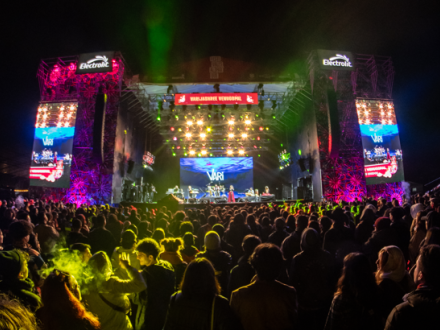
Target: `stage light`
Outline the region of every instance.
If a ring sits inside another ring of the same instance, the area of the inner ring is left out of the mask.
[[[258,157],[260,157],[260,154],[258,154]]]
[[[244,154],[244,150],[239,150],[239,154],[242,155]]]
[[[75,107],[72,105],[70,108],[70,110],[75,110]]]
[[[176,156],[176,154],[174,153],[171,155]]]
[[[262,131],[265,129],[263,127],[259,127],[259,130]]]
[[[194,150],[190,150],[189,153],[190,155],[194,155],[195,153],[195,151]]]
[[[171,127],[170,130],[173,131],[175,130],[174,127]]]
[[[162,120],[161,119],[160,115],[159,117],[158,115],[156,119],[158,120],[156,121],[158,121]]]
[[[192,134],[188,132],[188,133],[185,134],[185,135],[187,138],[191,138]]]
[[[214,154],[210,153],[210,157],[214,156],[212,155]]]
[[[180,132],[183,130],[180,128],[177,130]]]
[[[176,149],[180,149],[180,146],[177,146]]]
[[[254,146],[255,150],[257,147],[255,144]]]
[[[260,137],[258,135],[257,140],[260,140]]]
[[[201,133],[200,136],[203,140],[206,136],[206,134],[205,133]]]
[[[235,137],[234,136],[234,134],[233,133],[229,133],[228,137],[231,138]]]
[[[242,135],[242,139],[243,137],[244,139],[247,138],[247,134],[245,133],[243,133]]]
[[[35,126],[37,129],[39,126],[39,124],[37,122]]]
[[[200,121],[197,121],[197,125],[200,125],[198,126],[203,125],[203,121],[202,120],[198,120]]]
[[[69,126],[69,123],[67,122],[65,122],[64,126],[67,127]]]
[[[248,125],[252,124],[251,123],[251,121],[249,120],[245,120],[245,124]]]
[[[194,123],[191,121],[187,121],[187,125],[190,126]]]
[[[283,147],[283,144],[280,144],[281,147]]]
[[[179,120],[179,116],[177,115],[175,115],[175,119],[178,120]]]
[[[202,155],[206,155],[207,153],[207,151],[206,150],[202,150],[201,153]]]
[[[275,114],[274,116],[272,116],[273,119],[277,119],[276,118]]]
[[[227,154],[230,155],[234,154],[233,153],[233,150],[227,150]]]
[[[211,132],[211,128],[209,126],[207,129],[207,132]]]
[[[266,127],[266,130],[269,130],[269,127]]]
[[[57,127],[61,127],[62,123],[60,122],[58,122],[57,125]]]
[[[199,153],[196,155],[199,157],[201,157],[201,154]]]
[[[301,157],[302,152],[301,149],[298,149],[298,153]]]
[[[43,117],[45,120],[47,118],[47,114],[44,114]]]
[[[229,120],[228,123],[230,125],[234,125],[234,120]]]
[[[187,153],[185,151],[184,156],[187,156]]]

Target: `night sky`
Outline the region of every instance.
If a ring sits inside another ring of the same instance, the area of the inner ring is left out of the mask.
[[[360,53],[392,56],[396,73],[393,93],[403,152],[405,179],[425,184],[440,176],[440,124],[439,89],[440,85],[439,32],[438,14],[434,1],[388,1],[384,0],[364,1],[343,0],[335,1],[299,0],[253,1],[224,0],[220,1],[165,0],[151,1],[78,0],[73,2],[61,1],[8,1],[7,10],[2,11],[1,63],[0,144],[0,164],[5,162],[5,155],[13,151],[15,156],[30,160],[39,90],[36,74],[39,59],[105,50],[120,50],[134,73],[148,74],[159,72],[177,63],[217,55],[256,63],[270,68],[281,69],[294,65],[296,59],[304,58],[312,49],[327,49],[344,50]]]

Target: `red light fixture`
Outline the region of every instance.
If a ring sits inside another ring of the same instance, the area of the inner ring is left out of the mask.
[[[257,140],[260,140],[260,137],[258,135]]]
[[[175,130],[174,127],[171,127],[170,130],[173,131]]]
[[[259,130],[262,131],[264,130],[264,127],[259,127]]]

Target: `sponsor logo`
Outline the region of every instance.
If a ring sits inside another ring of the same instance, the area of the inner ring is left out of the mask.
[[[92,69],[97,68],[109,68],[110,66],[108,58],[106,56],[96,55],[95,58],[94,58],[90,60],[85,63],[81,63],[79,67],[80,70]]]
[[[184,103],[185,101],[185,95],[184,95],[180,97],[178,101],[178,103]]]
[[[247,102],[249,103],[253,103],[253,99],[252,96],[248,95],[247,96]]]
[[[353,67],[352,64],[349,59],[346,55],[338,54],[335,55],[337,56],[331,57],[328,59],[323,59],[323,65],[325,66],[329,66],[348,67]]]
[[[372,140],[376,143],[383,143],[383,137],[379,135],[378,137],[375,132],[374,135],[371,135]]]
[[[53,139],[49,139],[46,135],[45,139],[41,140],[43,141],[43,145],[46,146],[53,146]]]
[[[215,172],[215,169],[212,169],[211,175],[209,172],[206,172],[211,181],[223,181],[224,179],[224,172]]]

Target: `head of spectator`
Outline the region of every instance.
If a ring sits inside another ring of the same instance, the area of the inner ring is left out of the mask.
[[[91,257],[92,257],[90,245],[82,243],[75,243],[70,246],[70,251],[71,251],[77,254],[81,262],[87,264]]]
[[[301,233],[307,228],[308,224],[308,217],[306,216],[301,215],[297,217],[296,222],[296,231]]]
[[[255,216],[253,214],[249,214],[246,219],[246,223],[251,226],[255,225],[256,221]]]
[[[41,313],[43,326],[45,330],[68,329],[78,328],[79,329],[100,329],[100,324],[98,318],[91,313],[87,311],[80,301],[81,297],[77,282],[69,273],[58,270],[53,270],[45,280],[42,290],[41,295],[44,306]]]
[[[318,221],[316,220],[311,220],[310,222],[309,220],[308,228],[312,228],[315,229],[318,234],[320,231],[320,225]]]
[[[189,232],[193,233],[194,232],[194,228],[193,224],[189,221],[185,221],[181,223],[179,227],[180,236],[182,236]]]
[[[184,234],[183,237],[184,246],[186,247],[190,247],[195,245],[194,234],[191,233],[193,232],[188,232]]]
[[[141,266],[145,266],[147,267],[156,264],[160,251],[160,247],[158,243],[153,239],[147,238],[145,238],[138,243],[136,247],[137,254],[137,258],[139,261]]]
[[[385,229],[390,228],[391,222],[392,221],[388,218],[384,217],[381,217],[377,219],[376,220],[374,223],[375,231],[377,232]]]
[[[210,261],[205,258],[197,258],[189,263],[184,274],[181,285],[181,292],[184,297],[188,299],[207,300],[212,300],[213,297],[220,294],[221,289],[216,276],[215,275],[215,270]]]
[[[309,252],[313,252],[321,249],[321,242],[319,234],[319,232],[313,228],[308,228],[303,231],[303,232],[301,236],[301,250],[308,253]]]
[[[123,249],[128,249],[126,250],[134,249],[136,245],[137,240],[137,236],[131,229],[127,229],[129,230],[124,231],[121,236],[121,245]]]
[[[258,236],[252,235],[246,235],[243,240],[242,247],[244,252],[246,256],[250,257],[253,253],[256,247],[261,244],[261,240]]]
[[[433,227],[429,229],[426,234],[424,246],[433,244],[440,245],[440,228],[438,227]]]
[[[8,235],[12,240],[11,244],[12,242],[13,247],[18,248],[26,248],[29,241],[30,235],[32,232],[32,227],[30,223],[24,220],[19,220],[14,222],[9,225],[9,231]]]
[[[234,217],[234,218],[233,222],[235,226],[242,225],[244,225],[245,221],[245,220],[244,216],[240,213],[237,213]]]
[[[224,239],[223,238],[225,232],[225,229],[223,225],[219,223],[216,223],[212,228],[212,230],[216,232],[220,237],[220,239]]]
[[[378,285],[381,282],[386,278],[390,279],[397,283],[399,283],[404,277],[406,273],[406,267],[405,258],[401,250],[396,246],[386,246],[380,250],[377,261],[376,262],[377,266],[376,279]]]
[[[160,243],[160,241],[166,237],[164,230],[161,228],[155,228],[157,229],[153,232],[152,239],[154,239],[159,245]]]
[[[210,231],[205,235],[204,242],[206,250],[211,251],[213,251],[220,250],[221,246],[221,239],[219,235],[216,231]]]
[[[285,219],[282,217],[277,217],[279,218],[275,219],[275,229],[278,231],[283,231],[285,228]]]
[[[109,279],[113,272],[112,265],[110,260],[106,253],[101,250],[93,255],[90,259],[88,263],[89,269],[93,278],[94,285],[99,286],[105,282]]]
[[[40,212],[37,216],[37,221],[39,225],[46,225],[48,221],[48,218],[45,212]]]
[[[105,217],[101,214],[94,218],[93,224],[94,228],[105,228],[106,222],[106,221]]]
[[[440,229],[440,215],[438,212],[434,211],[430,211],[426,216],[422,217],[422,220],[425,220],[426,228],[428,230],[431,228],[435,227],[439,227]]]
[[[150,232],[149,233],[149,229],[150,223],[146,221],[142,221],[138,223],[138,228],[139,236],[138,234],[139,239],[142,239],[147,237]]]
[[[320,228],[322,233],[326,233],[331,227],[333,223],[333,222],[329,217],[325,216],[324,216],[319,219],[320,223]]]
[[[254,251],[250,259],[252,266],[256,272],[259,280],[264,281],[275,281],[281,272],[284,265],[284,259],[281,251],[278,246],[270,243],[265,243],[257,246]]]
[[[27,308],[20,304],[17,300],[13,300],[6,295],[0,295],[0,329],[17,330],[38,330],[39,328],[35,315],[28,310]],[[1,207],[1,200],[0,205]]]
[[[427,245],[420,250],[419,256],[417,260],[416,267],[414,273],[414,280],[417,286],[425,286],[436,289],[440,289],[440,246],[436,245]]]
[[[390,213],[390,219],[392,223],[400,222],[404,216],[405,214],[404,209],[400,207],[392,207]]]

